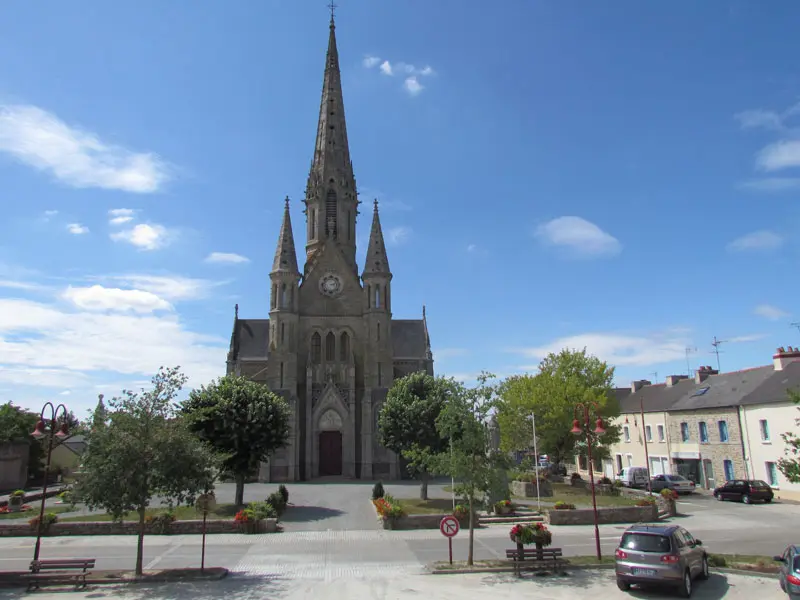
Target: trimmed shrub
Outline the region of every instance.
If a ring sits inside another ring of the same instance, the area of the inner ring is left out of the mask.
[[[283,496],[280,491],[276,491],[269,495],[266,500],[266,504],[270,505],[276,511],[277,515],[281,514],[285,511],[286,503]]]
[[[385,492],[384,487],[381,481],[374,484],[372,491],[372,500],[374,501],[385,497]]]
[[[281,484],[282,485],[279,485],[278,491],[282,497],[285,505],[288,504],[289,498],[289,493],[287,488],[285,485]]]

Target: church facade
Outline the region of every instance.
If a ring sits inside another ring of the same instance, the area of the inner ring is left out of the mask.
[[[331,19],[315,148],[305,196],[305,258],[303,270],[299,270],[287,197],[270,277],[269,319],[241,319],[236,310],[226,372],[242,375],[265,384],[288,400],[293,415],[289,444],[272,456],[259,477],[271,481],[297,481],[329,476],[368,479],[396,479],[402,476],[399,457],[379,444],[376,430],[379,412],[394,379],[419,370],[433,374],[433,361],[424,306],[421,319],[392,319],[392,278],[376,200],[372,207],[372,223],[364,267],[360,274],[356,259],[356,231],[360,205],[348,144],[334,23]]]

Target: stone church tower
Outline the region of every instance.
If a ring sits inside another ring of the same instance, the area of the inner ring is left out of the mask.
[[[379,445],[376,433],[379,410],[394,379],[419,370],[433,374],[433,360],[424,309],[420,320],[392,319],[392,278],[376,201],[372,208],[372,220],[365,265],[360,277],[356,260],[356,230],[360,204],[349,151],[334,22],[331,18],[316,142],[305,194],[306,238],[305,265],[299,271],[287,197],[270,278],[270,310],[268,319],[239,319],[237,306],[226,372],[240,374],[267,385],[288,400],[292,410],[292,429],[289,444],[277,452],[262,469],[260,479],[272,481],[296,481],[328,476],[369,479],[396,479],[402,475],[398,456]]]

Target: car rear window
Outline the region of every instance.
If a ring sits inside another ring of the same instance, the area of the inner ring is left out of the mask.
[[[642,533],[631,533],[623,534],[620,545],[622,549],[634,550],[644,552],[665,553],[671,551],[671,545],[669,537],[662,535]]]
[[[800,573],[800,555],[794,557],[794,561],[793,566],[794,570],[796,573]]]
[[[671,481],[676,481],[680,482],[682,481],[686,481],[686,478],[683,477],[678,475],[667,475],[666,478]]]
[[[756,487],[769,487],[769,485],[765,482],[761,480],[756,480],[751,482],[751,486],[752,485]]]

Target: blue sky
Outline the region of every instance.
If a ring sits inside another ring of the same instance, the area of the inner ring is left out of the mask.
[[[547,351],[582,346],[617,366],[617,382],[686,372],[686,347],[691,365],[716,364],[709,345],[714,335],[724,340],[723,371],[766,364],[778,345],[800,345],[797,272],[800,213],[800,38],[795,33],[800,7],[794,2],[573,3],[506,0],[495,8],[473,0],[340,1],[337,29],[351,153],[363,202],[378,197],[394,277],[393,308],[395,318],[418,318],[425,303],[438,372],[469,379],[482,368],[503,375],[532,370]],[[268,316],[268,279],[284,196],[291,196],[296,244],[303,246],[302,196],[312,155],[327,37],[327,14],[324,0],[201,2],[144,0],[132,2],[49,3],[47,12],[26,2],[5,5],[0,31],[0,397],[34,408],[49,398],[63,400],[78,413],[95,404],[97,393],[112,394],[145,381],[162,364],[181,364],[196,385],[222,374],[236,301],[244,318]],[[370,210],[364,210],[358,226],[363,257]]]

